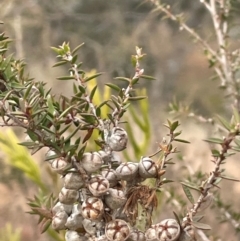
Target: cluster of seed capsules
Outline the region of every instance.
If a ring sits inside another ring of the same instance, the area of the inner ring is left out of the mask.
[[[180,225],[173,219],[167,219],[157,224],[153,225],[144,233],[132,227],[129,223],[128,218],[122,211],[127,200],[126,195],[126,190],[119,188],[119,184],[124,181],[126,184],[133,185],[146,179],[156,177],[158,169],[154,161],[148,157],[142,157],[139,163],[131,162],[122,162],[116,153],[126,148],[128,137],[126,131],[119,127],[114,127],[110,132],[106,140],[106,145],[110,151],[101,150],[97,152],[85,152],[78,163],[84,171],[86,175],[82,175],[76,168],[73,168],[71,163],[62,158],[55,159],[51,161],[51,168],[62,175],[64,180],[64,185],[60,191],[58,201],[52,209],[52,227],[56,230],[66,230],[65,241],[152,241],[156,240],[167,241],[171,241],[178,240],[180,233]]]

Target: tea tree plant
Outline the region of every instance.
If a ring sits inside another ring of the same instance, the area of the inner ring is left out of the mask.
[[[229,205],[224,205],[220,199],[212,194],[212,190],[217,187],[219,182],[224,179],[238,181],[234,178],[228,177],[224,174],[225,170],[221,167],[225,162],[227,158],[239,151],[239,114],[240,110],[239,105],[239,48],[235,47],[234,39],[230,37],[230,33],[231,27],[235,25],[238,19],[239,5],[238,1],[222,0],[218,1],[212,0],[200,0],[199,3],[205,7],[209,14],[212,20],[213,30],[212,32],[215,37],[217,45],[212,45],[194,29],[190,27],[184,17],[184,13],[176,13],[174,7],[163,1],[153,0],[149,0],[153,6],[154,12],[158,12],[162,14],[164,18],[170,19],[179,25],[180,30],[185,30],[203,50],[206,57],[209,63],[209,68],[213,69],[215,74],[212,79],[219,79],[221,88],[227,98],[225,102],[228,110],[230,104],[232,111],[232,117],[230,121],[223,118],[221,116],[205,118],[194,113],[189,106],[183,105],[176,101],[170,104],[170,111],[175,114],[181,115],[183,113],[195,118],[199,121],[216,125],[220,135],[224,136],[220,138],[210,138],[206,141],[217,146],[211,150],[213,159],[211,160],[215,165],[214,169],[206,180],[202,180],[202,184],[197,187],[193,182],[183,183],[185,192],[193,207],[188,211],[183,219],[181,226],[183,228],[187,226],[197,229],[206,229],[211,228],[204,225],[195,224],[194,218],[198,213],[198,209],[205,206],[203,200],[206,199],[205,205],[209,204],[215,199],[217,205],[221,210],[224,217],[223,220],[229,222],[239,233],[239,213],[233,211]],[[197,201],[194,200],[188,188],[198,190],[200,195]],[[203,240],[208,240],[205,236]]]
[[[140,47],[136,47],[136,52],[131,59],[134,69],[132,77],[117,77],[115,81],[123,81],[126,87],[122,88],[114,82],[105,84],[112,90],[112,95],[108,98],[96,103],[94,98],[98,88],[97,84],[88,89],[89,84],[102,73],[96,73],[89,75],[82,69],[83,63],[78,61],[78,53],[82,44],[73,49],[65,42],[57,48],[52,48],[57,54],[59,60],[54,66],[66,65],[69,69],[67,75],[57,78],[61,81],[73,81],[73,94],[70,98],[63,95],[55,96],[50,89],[47,89],[45,83],[34,80],[24,73],[25,65],[23,61],[15,59],[13,55],[8,55],[8,46],[11,41],[2,33],[0,37],[0,94],[1,126],[14,127],[19,127],[25,130],[28,139],[20,144],[30,149],[33,154],[44,148],[48,149],[45,160],[52,170],[60,175],[63,179],[63,187],[55,198],[51,193],[47,196],[37,195],[29,200],[32,214],[38,215],[41,231],[45,231],[51,226],[55,231],[65,232],[65,241],[99,241],[103,240],[118,241],[157,241],[176,241],[199,240],[198,235],[202,235],[205,240],[209,240],[202,230],[207,230],[211,228],[200,214],[211,205],[215,197],[214,191],[222,179],[236,180],[225,175],[222,166],[230,155],[240,150],[240,127],[238,81],[237,77],[239,67],[237,51],[229,52],[227,48],[227,28],[230,1],[202,1],[212,15],[219,47],[216,51],[193,30],[186,25],[180,16],[173,14],[168,6],[152,0],[156,10],[160,10],[186,30],[201,43],[211,64],[228,93],[234,93],[235,107],[233,111],[233,116],[230,123],[221,117],[218,118],[221,126],[225,129],[225,136],[221,138],[210,138],[206,141],[217,145],[212,151],[212,160],[215,166],[206,179],[202,179],[200,186],[190,181],[181,182],[183,189],[191,205],[182,217],[174,212],[171,217],[160,221],[155,221],[153,217],[158,205],[159,194],[167,189],[167,184],[173,182],[164,176],[170,165],[174,163],[172,155],[178,152],[175,142],[189,143],[180,139],[179,122],[167,120],[165,126],[169,132],[158,144],[158,148],[153,154],[141,153],[139,160],[131,161],[120,156],[120,152],[132,148],[139,156],[139,147],[133,137],[133,131],[125,127],[125,113],[130,110],[133,120],[144,130],[148,131],[148,126],[140,122],[130,105],[132,101],[140,101],[146,97],[139,95],[135,88],[141,79],[154,79],[144,74],[144,70],[140,64],[145,55]],[[28,172],[29,176],[47,193],[43,183]],[[94,143],[98,146],[90,150],[87,149],[89,143]],[[199,195],[195,201],[191,190],[196,190]],[[171,105],[173,111],[178,111],[180,107],[175,104]],[[134,124],[130,122],[130,127],[134,129]],[[28,169],[24,165],[26,174]]]
[[[62,95],[57,98],[45,87],[45,83],[35,81],[24,74],[24,63],[20,60],[15,60],[12,55],[7,56],[7,48],[10,41],[2,33],[1,41],[1,106],[2,126],[15,126],[23,128],[26,132],[28,139],[20,144],[30,149],[33,154],[45,147],[49,148],[45,159],[53,170],[64,178],[64,185],[61,190],[56,201],[52,195],[47,198],[36,197],[28,201],[32,210],[30,213],[39,215],[39,220],[42,231],[47,230],[50,224],[55,231],[66,230],[65,240],[123,240],[140,238],[145,240],[145,231],[152,226],[152,214],[157,205],[157,193],[165,183],[170,182],[163,177],[166,168],[171,162],[169,155],[177,150],[171,145],[175,141],[184,141],[176,138],[181,134],[175,131],[180,123],[168,121],[166,126],[169,130],[169,140],[163,140],[155,154],[148,156],[144,156],[136,162],[123,161],[117,153],[124,150],[127,146],[128,140],[128,133],[119,125],[123,125],[122,119],[129,106],[131,101],[139,101],[146,97],[136,95],[135,87],[140,79],[153,79],[152,77],[144,75],[144,70],[140,66],[140,62],[144,55],[141,49],[136,46],[136,54],[132,56],[132,62],[135,69],[133,76],[129,78],[117,77],[116,80],[127,82],[126,88],[121,88],[117,85],[112,83],[105,84],[118,94],[96,105],[94,103],[94,95],[97,89],[97,85],[89,92],[87,86],[88,82],[96,78],[101,73],[88,76],[81,68],[82,63],[77,62],[77,52],[82,45],[71,50],[69,44],[65,43],[57,48],[52,48],[58,55],[59,61],[54,66],[69,65],[69,75],[57,78],[61,80],[74,80],[73,89],[74,94],[70,99]],[[100,147],[90,152],[85,151],[87,143],[93,140]],[[137,229],[137,221],[141,211],[145,214],[145,220],[141,230]],[[104,106],[108,106],[107,118],[102,118],[100,109]],[[155,181],[153,186],[144,184],[143,181],[152,177]],[[97,130],[99,137],[96,141],[90,138]],[[151,158],[160,153],[160,158],[155,161]],[[176,228],[180,235],[180,226],[174,221]]]

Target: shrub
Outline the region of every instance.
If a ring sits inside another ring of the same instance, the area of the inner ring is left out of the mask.
[[[239,181],[224,174],[222,167],[228,157],[240,151],[239,78],[239,50],[232,51],[229,47],[228,29],[233,1],[202,1],[212,17],[218,45],[216,50],[194,30],[187,25],[181,15],[174,14],[169,6],[151,0],[155,10],[164,13],[167,17],[176,22],[200,43],[209,62],[209,67],[214,69],[216,77],[220,79],[222,88],[228,94],[235,105],[232,109],[232,117],[229,122],[219,115],[217,118],[225,137],[213,137],[205,140],[213,145],[212,156],[214,167],[206,178],[202,174],[197,177],[198,183],[194,183],[191,178],[181,183],[185,194],[191,205],[182,215],[173,211],[172,216],[156,223],[154,213],[157,209],[161,193],[165,191],[165,185],[173,181],[165,177],[166,171],[173,162],[172,155],[178,152],[175,142],[190,143],[178,137],[182,134],[178,128],[180,124],[178,120],[167,120],[165,126],[169,133],[158,144],[158,149],[151,156],[145,153],[150,131],[147,113],[143,113],[145,123],[141,121],[130,104],[146,98],[135,89],[141,79],[150,80],[155,78],[145,74],[140,62],[145,56],[141,48],[136,47],[136,53],[130,58],[135,71],[131,77],[116,77],[117,81],[124,82],[124,86],[113,83],[106,83],[113,93],[106,98],[101,100],[97,84],[90,86],[101,73],[88,74],[82,68],[82,62],[78,62],[78,53],[82,44],[73,49],[65,42],[57,48],[53,47],[59,60],[53,67],[65,65],[69,68],[68,74],[57,79],[64,81],[73,81],[73,96],[69,97],[63,95],[55,96],[45,83],[36,81],[25,74],[25,63],[8,54],[8,47],[11,41],[3,32],[0,36],[0,85],[1,95],[0,106],[2,121],[1,126],[22,128],[27,136],[26,141],[19,143],[31,150],[33,154],[47,147],[45,160],[54,172],[62,176],[64,184],[56,197],[50,193],[40,176],[38,168],[27,159],[12,155],[12,164],[20,169],[41,188],[40,194],[29,200],[32,214],[38,215],[42,233],[51,228],[57,231],[65,230],[65,241],[90,240],[94,241],[107,240],[115,241],[154,240],[168,241],[198,240],[200,236],[206,240],[210,240],[203,231],[211,229],[201,214],[205,210],[214,202],[227,213],[229,220],[234,224],[234,228],[238,231],[239,215],[221,202],[215,190],[222,180]],[[188,108],[175,102],[170,104],[171,112],[178,113],[188,110],[188,115],[198,117]],[[134,124],[145,134],[145,141],[142,147],[134,136]],[[127,126],[124,119],[129,109],[134,122]],[[133,162],[122,156],[129,157],[129,150],[141,157]],[[1,138],[2,146],[10,153],[11,142]],[[212,119],[200,118],[204,120],[216,124]],[[198,197],[194,199],[193,190],[198,192]],[[128,152],[120,155],[126,148]],[[177,198],[172,194],[170,199]],[[142,104],[141,110],[145,110]]]

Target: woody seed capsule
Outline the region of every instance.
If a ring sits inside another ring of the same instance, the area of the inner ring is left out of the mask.
[[[115,170],[111,169],[106,169],[108,168],[104,169],[101,171],[101,175],[109,181],[109,183],[110,187],[114,187],[118,182],[118,178]]]
[[[122,190],[112,189],[114,188],[109,188],[108,192],[109,193],[105,195],[105,199],[104,199],[107,206],[113,210],[117,209],[121,207],[125,204],[126,200],[127,200]]]
[[[79,191],[71,189],[66,189],[64,186],[61,190],[61,192],[59,194],[59,201],[64,204],[72,204],[78,200],[79,196]]]
[[[53,208],[52,207],[52,212],[54,216],[57,212],[61,211],[65,211],[68,215],[71,214],[73,205],[67,205],[60,202],[57,202]]]
[[[123,180],[130,181],[134,179],[138,172],[138,163],[128,162],[126,163],[122,163],[116,170],[117,175],[119,179]]]
[[[68,216],[66,212],[64,211],[60,211],[58,212],[53,216],[52,221],[52,228],[55,230],[61,230],[65,229],[65,224],[67,220]]]
[[[142,157],[139,163],[139,175],[144,178],[152,178],[157,176],[158,170],[157,166],[153,160],[151,158],[147,157]]]
[[[127,144],[128,140],[127,132],[122,128],[118,127],[114,127],[111,131],[110,134],[107,139],[107,143],[113,152],[114,151],[121,151],[125,149]]]
[[[129,238],[130,240],[135,241],[146,241],[146,238],[144,233],[138,230],[135,230],[131,232]]]
[[[152,226],[150,228],[146,230],[145,235],[147,241],[157,241],[157,232],[156,227],[158,226],[154,225],[150,225]]]
[[[100,175],[93,177],[90,179],[88,187],[90,192],[95,196],[100,196],[104,194],[108,191],[109,187],[109,181],[105,178]]]
[[[103,161],[99,153],[98,152],[95,152],[91,153],[84,153],[81,160],[81,164],[84,169],[89,173],[92,173],[98,171],[103,164]]]
[[[79,173],[74,172],[70,172],[66,174],[64,178],[64,187],[68,189],[73,189],[77,190],[84,186],[84,181],[80,175]]]
[[[104,206],[102,200],[98,198],[94,197],[88,197],[82,204],[82,216],[85,218],[93,220],[99,219],[102,215],[104,210]]]
[[[78,232],[70,230],[66,231],[65,237],[65,241],[87,241],[87,239],[83,236],[78,233]]]
[[[83,218],[81,214],[79,213],[73,213],[67,218],[66,225],[65,223],[66,228],[67,228],[71,230],[76,230],[80,228],[83,228],[82,221],[83,223]]]
[[[176,220],[174,219],[166,219],[161,222],[157,224],[156,231],[157,231],[156,234],[158,240],[161,241],[175,241],[179,238],[180,234],[180,226]]]
[[[71,164],[64,160],[64,158],[60,158],[53,160],[51,164],[52,169],[56,172],[60,174],[63,174],[67,170],[71,168]]]
[[[124,221],[120,219],[116,219],[106,224],[105,230],[105,234],[107,238],[111,241],[126,241],[130,234],[130,229],[127,223]]]

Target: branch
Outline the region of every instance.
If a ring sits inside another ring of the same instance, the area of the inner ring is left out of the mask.
[[[240,134],[239,126],[237,125],[235,129],[235,132],[229,132],[228,136],[224,139],[222,145],[221,143],[222,148],[220,153],[219,156],[215,157],[213,161],[215,163],[215,167],[213,171],[211,172],[209,177],[206,181],[203,187],[201,187],[201,194],[196,202],[183,219],[182,226],[184,228],[190,225],[191,225],[192,219],[198,212],[199,209],[204,202],[204,198],[209,194],[209,190],[215,187],[217,187],[215,183],[220,176],[221,178],[221,172],[220,167],[223,162],[226,158],[227,151],[231,149],[230,145],[235,138],[236,136]]]

